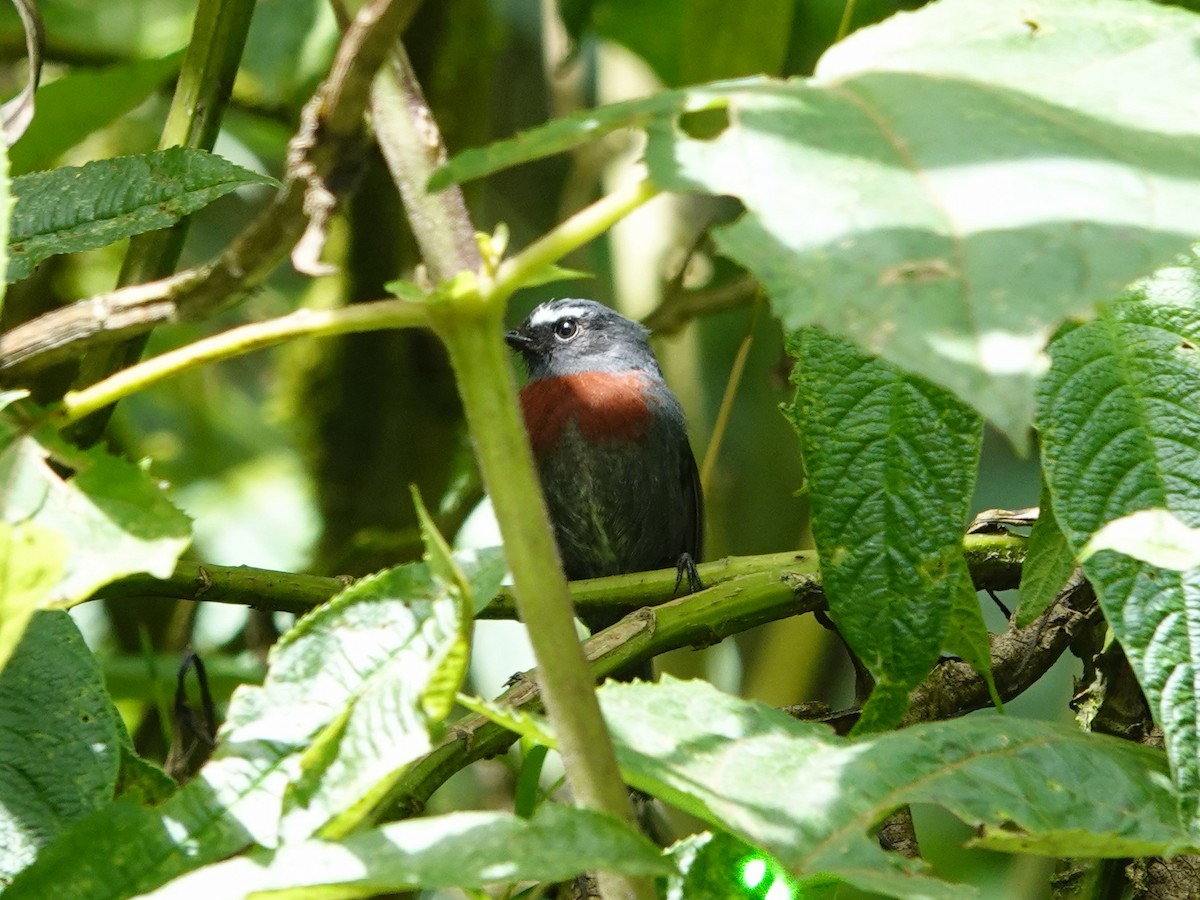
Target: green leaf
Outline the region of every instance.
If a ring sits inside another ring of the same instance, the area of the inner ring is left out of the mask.
[[[312,840],[283,845],[273,854],[261,852],[201,869],[149,895],[157,900],[223,895],[230,884],[238,884],[239,896],[268,897],[277,896],[358,898],[417,888],[481,888],[492,883],[528,881],[550,882],[568,880],[584,872],[599,869],[633,875],[658,875],[672,873],[673,867],[647,839],[606,815],[591,811],[547,804],[530,820],[500,812],[466,812],[393,823],[371,831],[351,835],[339,843]]]
[[[16,201],[8,243],[9,257],[7,280],[11,282],[27,277],[40,262],[50,256],[100,247],[139,233],[168,227],[220,197],[245,185],[275,185],[274,180],[250,171],[204,151],[178,147],[142,155],[96,161],[81,167],[69,167],[20,176],[12,182]]]
[[[996,686],[991,667],[991,647],[989,636],[971,574],[964,561],[964,565],[954,567],[958,584],[954,592],[945,642],[945,650],[966,662],[985,679],[992,705],[1003,713],[1003,703]]]
[[[466,150],[458,154],[434,174],[429,183],[429,191],[441,190],[452,184],[472,180],[515,165],[566,151],[625,127],[640,127],[659,117],[673,115],[683,110],[697,111],[723,105],[724,100],[713,91],[696,90],[691,92],[673,91],[657,93],[648,97],[578,112],[485,147]]]
[[[162,803],[178,791],[179,785],[159,767],[137,755],[130,740],[122,749],[121,762],[115,793],[116,797],[127,797],[144,806],[154,806]]]
[[[460,639],[460,599],[427,564],[401,566],[357,582],[326,607],[302,621],[280,647],[281,657],[274,677],[270,677],[256,703],[247,707],[241,726],[264,736],[287,726],[296,714],[296,705],[317,707],[303,714],[302,720],[320,726],[312,732],[311,745],[301,758],[301,772],[284,798],[281,832],[290,841],[315,835],[338,838],[359,824],[411,762],[432,748],[430,729],[440,724],[427,708],[426,695],[445,658]],[[341,657],[335,663],[317,667],[330,653]]]
[[[38,851],[74,822],[112,802],[129,737],[119,715],[105,689],[99,666],[68,615],[64,612],[46,611],[35,614],[10,662],[0,675],[0,889],[33,860]]]
[[[578,280],[595,278],[592,273],[567,268],[552,264],[548,264],[529,274],[522,283],[522,287],[526,288],[539,286],[565,280]]]
[[[29,128],[9,151],[13,173],[21,174],[47,168],[66,151],[94,132],[135,108],[179,71],[181,52],[159,58],[133,61],[99,70],[75,70],[39,88],[37,95],[37,112]]]
[[[1080,553],[1081,563],[1102,550],[1113,550],[1156,567],[1182,571],[1200,566],[1200,529],[1189,527],[1167,509],[1144,509],[1108,522],[1095,533]]]
[[[144,472],[98,447],[83,452],[66,444],[50,430],[40,431],[40,440],[0,418],[0,666],[14,648],[30,615],[37,609],[78,603],[111,581],[142,571],[161,578],[167,577],[190,540],[190,522]],[[60,470],[73,469],[73,476],[63,479]]]
[[[760,279],[786,328],[818,324],[954,392],[990,419],[1020,448],[1026,445],[1036,382],[1047,366],[1042,347],[1059,322],[1119,293],[1126,284],[1186,249],[1200,229],[1200,66],[1195,53],[1200,17],[1181,10],[1132,0],[1006,4],[983,0],[935,3],[856,33],[827,52],[810,81],[767,82],[726,91],[729,125],[716,139],[693,139],[677,123],[654,123],[646,156],[653,181],[666,189],[734,195],[747,207],[739,222],[714,231],[717,247]]]
[[[680,871],[668,879],[665,900],[728,900],[732,898],[803,898],[807,900],[818,900],[820,886],[806,883],[802,892],[787,872],[769,854],[724,832],[704,832],[686,837],[668,849]]]
[[[8,267],[8,245],[11,228],[11,224],[13,196],[7,148],[4,141],[0,140],[0,266]],[[4,409],[14,398],[14,391],[10,390],[0,393],[0,409]],[[0,282],[0,313],[3,313],[7,282]]]
[[[27,624],[36,610],[47,605],[50,596],[61,580],[66,565],[67,549],[65,540],[56,532],[35,523],[25,522],[13,525],[0,521],[0,670],[2,670],[21,640]]]
[[[865,739],[841,739],[824,726],[798,721],[767,705],[727,696],[703,681],[682,682],[666,676],[660,684],[608,682],[598,693],[626,781],[771,853],[797,877],[835,876],[863,889],[899,898],[924,897],[953,900],[975,895],[970,888],[928,878],[922,863],[883,851],[873,835],[883,818],[908,802],[937,804],[978,829],[977,843],[987,847],[1055,856],[1145,856],[1188,847],[1189,838],[1179,826],[1163,754],[1150,748],[1049,723],[993,717],[927,723]]]
[[[329,4],[316,0],[277,0],[256,6],[238,73],[238,96],[261,108],[299,108],[324,73],[328,71],[339,34],[336,19]]]
[[[83,452],[64,443],[50,431],[41,431],[37,437],[17,432],[0,421],[0,520],[15,524],[27,522],[58,534],[65,542],[65,569],[60,580],[41,604],[72,604],[86,599],[105,584],[126,575],[145,572],[160,578],[167,577],[190,540],[190,523],[145,472],[97,447]],[[73,470],[73,476],[63,479],[50,462]]]
[[[1200,295],[1177,292],[1180,284],[1190,276],[1170,272],[1142,287],[1142,298],[1104,308],[1096,320],[1063,334],[1051,347],[1053,364],[1040,393],[1039,425],[1045,473],[1056,515],[1072,551],[1078,555],[1107,524],[1144,509],[1168,510],[1188,527],[1200,527],[1200,415],[1194,400],[1200,393]],[[1095,588],[1107,618],[1130,661],[1164,735],[1186,822],[1200,824],[1200,733],[1196,727],[1200,707],[1200,570],[1171,571],[1107,549],[1085,560],[1083,570]]]
[[[821,561],[823,583],[833,617],[845,639],[877,681],[858,728],[871,731],[896,725],[907,709],[908,693],[925,678],[948,641],[953,620],[956,640],[986,672],[987,645],[962,548],[982,436],[982,421],[946,392],[883,361],[867,358],[846,340],[807,328],[790,338],[789,351],[798,361],[792,377],[798,388],[794,406],[785,412],[799,430],[812,505],[812,530]],[[963,599],[968,593],[978,624],[973,623]]]
[[[460,155],[433,180],[439,186],[566,149],[623,125],[644,125],[651,134],[646,156],[652,180],[664,189],[736,196],[747,210],[738,222],[713,232],[719,249],[758,277],[787,328],[818,324],[954,392],[1000,427],[1019,448],[1027,443],[1036,381],[1048,365],[1042,348],[1058,323],[1118,294],[1126,284],[1187,249],[1200,227],[1200,63],[1194,51],[1200,15],[1143,0],[1037,1],[1015,5],[983,0],[938,2],[857,32],[825,53],[813,78],[717,83],[576,114],[499,144]],[[727,126],[718,134],[689,135],[680,112],[725,108]]]
[[[1043,478],[1038,518],[1031,531],[1019,588],[1019,603],[1014,622],[1018,628],[1027,627],[1043,614],[1054,602],[1075,569],[1075,558],[1059,525],[1053,509],[1053,503],[1048,486]]]
[[[384,288],[399,299],[415,303],[423,303],[429,301],[429,295],[414,283],[402,280],[395,280],[385,284]]]
[[[778,73],[785,59],[795,5],[793,0],[756,0],[750,3],[730,4],[724,0],[659,0],[653,4],[635,0],[597,0],[576,13],[573,24],[579,33],[586,19],[597,35],[621,44],[645,60],[665,84],[675,86],[737,76]]]
[[[408,564],[362,580],[299,621],[272,649],[267,676],[262,687],[244,686],[235,693],[213,757],[182,790],[153,810],[123,800],[86,819],[47,847],[6,893],[6,898],[55,896],[59,900],[115,898],[148,891],[185,872],[232,855],[252,844],[272,848],[285,839],[306,839],[322,827],[343,827],[360,821],[372,801],[383,795],[406,763],[429,748],[428,721],[421,702],[426,680],[457,633],[456,604],[424,564]],[[470,560],[458,564],[473,578]]]
[[[457,632],[428,678],[422,701],[423,710],[431,722],[442,722],[452,711],[456,695],[462,686],[467,674],[470,656],[474,605],[470,584],[455,560],[451,550],[424,505],[416,486],[412,484],[411,491],[425,550],[424,559],[434,577],[456,603]]]

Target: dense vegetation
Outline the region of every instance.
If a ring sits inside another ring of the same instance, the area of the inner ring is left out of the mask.
[[[1200,887],[1200,619],[1200,116],[1200,16],[1183,6],[1136,0],[752,0],[441,1],[42,0],[43,43],[27,0],[0,16],[7,153],[6,289],[0,309],[0,881],[6,897],[372,896],[401,891],[512,897],[566,894],[592,872],[604,897],[985,896],[1189,897]],[[566,584],[559,569],[517,407],[504,330],[545,297],[585,295],[644,319],[687,411],[708,500],[706,588],[678,597],[672,570]],[[579,648],[570,608],[630,613]],[[664,674],[656,683],[592,683],[652,656]],[[657,800],[639,831],[626,784]]]

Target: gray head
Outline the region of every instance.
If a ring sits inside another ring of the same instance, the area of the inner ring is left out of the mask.
[[[635,370],[661,375],[655,356],[648,342],[648,331],[641,325],[594,301],[583,299],[559,299],[536,307],[519,328],[506,334],[507,343],[520,353],[533,380],[596,371],[619,373]]]

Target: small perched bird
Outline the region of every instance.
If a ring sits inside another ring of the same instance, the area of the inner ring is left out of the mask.
[[[678,566],[693,588],[698,585],[693,562],[700,557],[703,528],[701,488],[681,406],[665,382],[643,326],[594,301],[563,298],[539,305],[517,330],[506,333],[507,343],[523,357],[530,379],[520,393],[520,401],[566,575],[573,580]],[[583,619],[592,632],[614,623],[620,616],[590,616]]]

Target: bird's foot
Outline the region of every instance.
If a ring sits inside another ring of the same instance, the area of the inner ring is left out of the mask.
[[[688,593],[694,593],[704,589],[703,583],[699,575],[695,562],[689,553],[683,552],[677,562],[676,570],[677,574],[674,591],[677,595],[685,577],[688,585]]]

